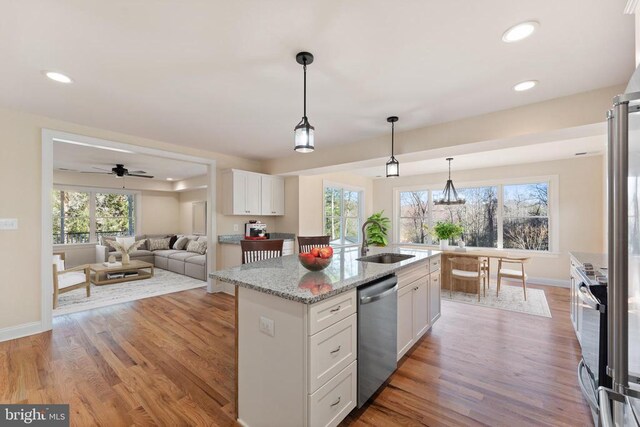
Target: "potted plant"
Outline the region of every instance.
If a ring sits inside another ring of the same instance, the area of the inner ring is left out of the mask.
[[[458,236],[462,235],[464,229],[459,225],[452,222],[444,221],[438,221],[434,228],[434,232],[435,236],[439,239],[440,243],[440,249],[444,250],[448,248],[449,240]]]
[[[373,221],[366,227],[366,237],[368,245],[373,245],[383,247],[388,245],[388,232],[390,225],[390,219],[383,215],[385,211],[381,211],[370,216],[366,221]]]

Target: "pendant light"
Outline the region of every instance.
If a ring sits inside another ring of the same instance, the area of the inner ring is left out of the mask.
[[[394,132],[395,124],[398,120],[398,116],[392,116],[387,118],[387,122],[391,123],[392,127],[391,152],[391,157],[386,164],[386,177],[399,177],[399,162],[395,159],[394,154]]]
[[[443,197],[438,200],[434,201],[434,205],[461,205],[466,203],[465,199],[461,196],[459,196],[451,179],[451,162],[454,158],[448,158],[446,159],[449,163],[449,177],[444,188],[443,193]]]
[[[308,153],[314,151],[314,127],[310,125],[306,113],[306,72],[307,66],[313,62],[314,58],[312,54],[307,52],[301,52],[296,55],[296,61],[303,66],[304,78],[304,93],[303,97],[304,101],[303,117],[294,130],[295,144],[294,150],[301,153]]]

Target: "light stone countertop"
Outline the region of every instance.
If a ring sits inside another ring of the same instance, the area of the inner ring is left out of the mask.
[[[240,241],[245,238],[243,234],[230,234],[228,235],[218,235],[218,243],[223,244],[227,244],[240,245]],[[270,234],[270,238],[268,239],[274,240],[278,239],[289,240],[295,240],[295,233],[288,233],[274,232]]]
[[[348,248],[335,250],[332,262],[325,270],[318,272],[312,272],[304,268],[300,263],[297,255],[292,255],[260,261],[210,273],[210,277],[214,279],[306,304],[312,304],[388,275],[413,264],[440,254],[440,251],[392,247],[372,248],[367,256],[383,253],[395,253],[411,255],[415,257],[393,264],[381,264],[359,261],[360,256],[359,248]]]
[[[579,262],[582,266],[586,263],[591,263],[596,270],[607,270],[608,261],[607,254],[601,253],[591,253],[574,251],[570,251],[569,254]]]

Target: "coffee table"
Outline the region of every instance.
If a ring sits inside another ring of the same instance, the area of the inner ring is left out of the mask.
[[[99,286],[145,279],[153,277],[154,273],[154,265],[147,262],[136,260],[132,260],[129,264],[125,264],[121,266],[113,267],[108,267],[101,263],[92,264],[89,266],[92,273],[91,282]],[[107,275],[114,273],[125,273],[124,277],[108,279]]]

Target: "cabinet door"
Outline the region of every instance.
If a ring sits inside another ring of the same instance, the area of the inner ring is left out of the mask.
[[[270,176],[263,175],[261,178],[261,211],[262,215],[274,215],[275,213],[273,207],[273,183],[274,179]]]
[[[259,174],[249,173],[246,176],[246,188],[245,192],[246,196],[246,209],[248,214],[255,215],[261,215],[261,177]]]
[[[440,316],[441,310],[441,292],[440,271],[431,274],[429,280],[429,313],[430,323],[432,326]]]
[[[413,298],[412,302],[413,306],[413,329],[414,339],[416,340],[424,334],[429,327],[429,316],[428,312],[429,304],[428,298],[429,294],[428,280],[428,276],[411,285],[413,292]]]
[[[274,215],[285,215],[285,204],[284,195],[285,191],[284,182],[284,178],[275,176],[277,177],[271,177],[272,183],[272,203],[271,207]]]
[[[414,341],[413,326],[413,286],[405,286],[398,291],[398,308],[397,339],[398,343],[397,347],[398,355],[398,360],[403,356],[406,351],[410,348]]]
[[[246,192],[247,188],[247,174],[242,172],[234,171],[233,173],[232,186],[231,190],[233,194],[233,211],[232,209],[234,215],[245,215],[249,213],[247,209],[246,202],[247,196]]]

